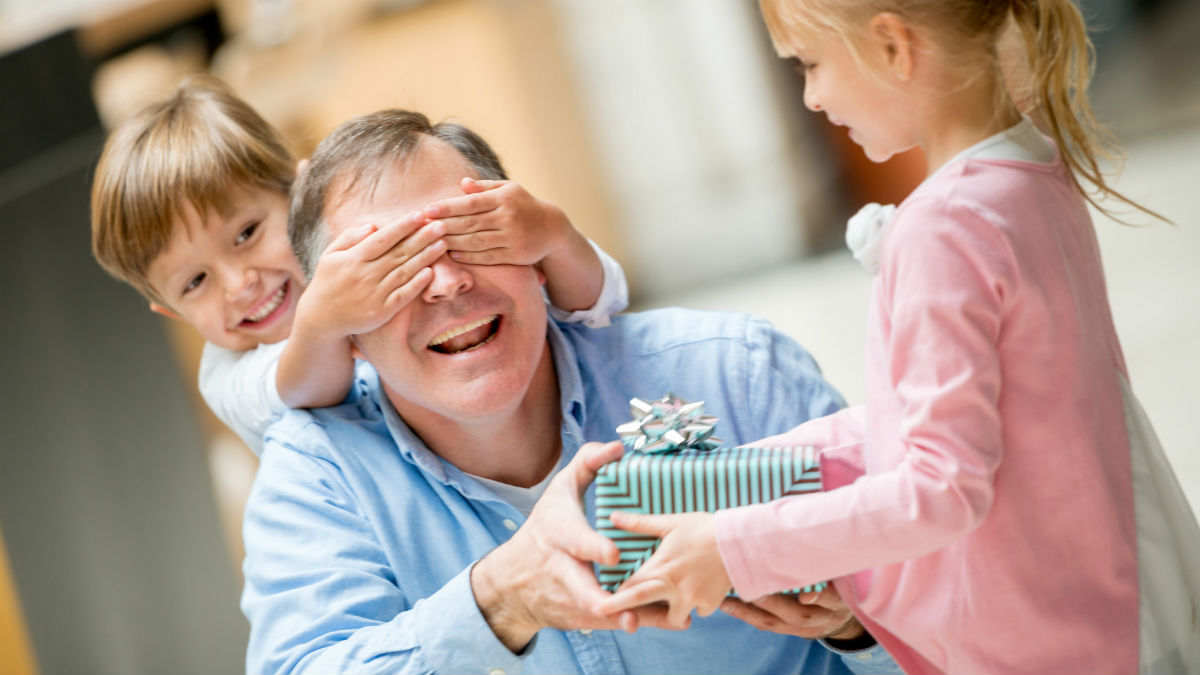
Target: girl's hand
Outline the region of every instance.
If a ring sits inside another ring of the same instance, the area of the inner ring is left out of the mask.
[[[727,598],[721,603],[720,610],[761,630],[813,639],[851,640],[863,636],[865,630],[832,584],[828,584],[822,591],[805,593],[795,596],[780,594],[768,595],[749,603],[736,598]]]
[[[719,554],[716,540],[713,514],[704,512],[663,515],[641,515],[615,511],[611,517],[613,524],[623,530],[660,537],[662,541],[655,553],[600,607],[603,613],[612,614],[651,603],[664,602],[669,605],[668,622],[678,628],[686,628],[693,607],[702,616],[707,616],[717,610],[730,591],[732,585]]]
[[[557,206],[536,198],[515,182],[462,178],[461,185],[464,195],[435,202],[425,207],[423,213],[430,221],[444,224],[450,257],[461,263],[490,265],[497,264],[534,265],[568,244],[573,228],[566,216]]]
[[[433,274],[429,266],[446,252],[446,243],[440,239],[444,231],[442,225],[428,224],[420,213],[413,213],[397,221],[380,226],[368,224],[350,228],[340,233],[321,255],[312,279],[299,301],[293,335],[300,334],[312,340],[333,340],[374,330],[388,321],[401,309],[417,297],[431,281]]]

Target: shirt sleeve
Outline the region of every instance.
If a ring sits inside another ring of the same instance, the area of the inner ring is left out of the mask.
[[[998,407],[1001,377],[997,346],[1002,316],[1016,280],[1010,251],[999,230],[968,209],[938,205],[901,212],[891,235],[899,240],[886,243],[877,289],[892,328],[885,345],[888,383],[871,383],[897,399],[901,418],[895,434],[875,439],[886,447],[862,449],[871,458],[897,458],[876,471],[833,491],[718,512],[715,523],[721,557],[739,595],[751,598],[917,557],[947,545],[979,526],[990,509],[994,493],[993,476],[1001,460],[1001,428]]]
[[[842,651],[823,641],[819,641],[823,646],[839,656],[845,666],[853,673],[857,675],[903,675],[903,670],[888,652],[878,643],[868,648],[855,651]]]
[[[217,417],[239,436],[256,455],[261,455],[263,435],[269,423],[288,410],[276,387],[276,372],[285,341],[261,346],[246,351],[231,351],[206,342],[201,359],[198,381],[202,398]]]
[[[568,312],[549,303],[549,311],[552,318],[561,322],[580,322],[591,328],[601,328],[609,325],[612,316],[624,310],[628,305],[628,288],[622,266],[594,242],[589,239],[589,243],[600,259],[603,271],[603,281],[601,290],[595,304],[589,309]]]
[[[294,451],[273,436],[268,439],[262,469],[247,505],[244,529],[246,546],[245,579],[242,607],[251,624],[246,670],[253,673],[302,672],[327,673],[449,673],[520,672],[524,658],[508,650],[494,635],[477,606],[470,586],[470,565],[448,580],[438,592],[414,602],[404,596],[395,577],[406,572],[395,568],[334,467],[323,460]],[[533,652],[533,643],[523,653]]]

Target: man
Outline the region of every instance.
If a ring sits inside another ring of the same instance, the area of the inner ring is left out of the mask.
[[[594,611],[607,594],[597,586],[591,562],[614,562],[616,546],[589,528],[580,501],[600,464],[621,455],[619,445],[582,444],[585,439],[615,437],[615,427],[629,418],[628,398],[674,392],[685,398],[706,400],[706,410],[721,417],[720,434],[732,442],[752,441],[837,409],[839,402],[806,353],[762,321],[743,316],[668,310],[620,317],[604,330],[549,322],[534,267],[464,265],[444,256],[433,265],[434,277],[420,297],[379,329],[354,337],[356,356],[368,362],[343,406],[290,413],[268,430],[259,474],[247,507],[244,609],[252,624],[248,671],[637,673],[644,672],[845,672],[849,663],[861,672],[899,672],[836,600],[808,607],[777,599],[790,613],[816,616],[816,624],[787,626],[788,614],[730,602],[729,607],[759,625],[840,639],[864,650],[841,655],[814,641],[762,631],[723,612],[693,620],[688,631],[665,631],[665,611],[651,606],[611,618]],[[417,113],[386,111],[350,121],[321,143],[295,190],[290,234],[303,266],[310,271],[326,242],[350,226],[391,222],[435,200],[458,194],[461,177],[505,178],[491,148],[471,132],[455,125],[431,125]]]

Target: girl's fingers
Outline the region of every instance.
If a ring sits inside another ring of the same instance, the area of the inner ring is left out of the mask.
[[[671,531],[675,525],[674,519],[669,515],[651,515],[620,511],[615,511],[610,516],[613,525],[620,529],[633,532],[663,537]]]
[[[610,615],[620,612],[656,602],[669,602],[676,598],[671,586],[665,581],[658,578],[648,579],[644,581],[636,581],[631,577],[620,587],[616,593],[602,602],[599,607],[600,614]]]

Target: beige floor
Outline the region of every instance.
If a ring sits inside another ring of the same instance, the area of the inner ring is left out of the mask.
[[[1146,408],[1194,509],[1200,512],[1200,236],[1200,207],[1196,206],[1200,183],[1200,123],[1141,138],[1127,145],[1129,159],[1117,187],[1175,221],[1175,227],[1160,224],[1134,229],[1098,218],[1097,223],[1109,284],[1110,298],[1135,392]],[[848,253],[836,253],[775,269],[754,277],[695,292],[651,299],[646,306],[678,305],[697,308],[739,310],[764,316],[805,345],[822,365],[826,375],[853,404],[864,399],[862,355],[869,278]]]

